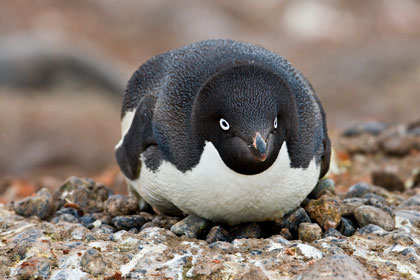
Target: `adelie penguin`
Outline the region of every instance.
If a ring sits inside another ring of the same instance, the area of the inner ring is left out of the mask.
[[[259,46],[230,40],[209,40],[196,43],[155,56],[142,65],[129,80],[123,100],[122,113],[122,137],[116,148],[116,158],[132,193],[138,194],[158,211],[167,214],[192,214],[217,222],[235,224],[244,222],[272,220],[281,217],[298,206],[312,190],[320,178],[328,172],[330,157],[330,143],[327,133],[324,111],[316,94],[307,80],[284,58]]]

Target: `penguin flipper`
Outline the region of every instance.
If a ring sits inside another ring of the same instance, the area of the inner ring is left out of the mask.
[[[122,171],[127,178],[133,180],[137,179],[139,175],[141,166],[140,155],[142,153],[149,147],[157,144],[153,136],[152,123],[154,109],[156,101],[156,97],[150,94],[143,97],[137,107],[131,124],[120,145],[116,147],[115,153],[117,161]]]

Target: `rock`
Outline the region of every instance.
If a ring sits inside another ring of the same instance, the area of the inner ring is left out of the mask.
[[[104,271],[107,266],[107,265],[101,253],[97,250],[93,248],[89,248],[91,249],[86,250],[84,254],[82,256],[80,264],[81,266],[82,271],[88,272],[94,276],[98,276],[104,274]]]
[[[366,280],[374,279],[366,270],[356,259],[349,256],[342,254],[344,255],[334,255],[325,257],[318,261],[297,277],[297,279],[304,280],[320,279],[325,280],[341,279],[346,280],[351,280],[355,279]]]
[[[393,230],[395,225],[394,220],[388,213],[383,210],[373,206],[369,206],[361,206],[355,209],[354,215],[359,225],[359,226],[363,227],[369,224],[374,224],[379,226],[388,231]]]
[[[170,230],[174,233],[179,236],[181,235],[185,235],[188,237],[193,238],[197,238],[199,234],[203,232],[207,227],[209,225],[209,221],[200,217],[193,215],[189,215],[189,216],[180,221],[172,226]]]
[[[376,207],[381,209],[385,211],[389,214],[392,215],[392,209],[388,206],[386,204],[386,200],[383,198],[379,196],[378,197],[382,198],[380,199],[379,199],[375,197],[371,197],[368,199],[367,200],[365,204],[368,205]],[[373,193],[372,195],[374,195]]]
[[[395,173],[386,171],[387,170],[379,170],[372,172],[371,177],[372,175],[372,181],[374,185],[380,186],[384,188],[389,191],[398,191],[403,192],[405,189],[404,183]]]
[[[113,217],[117,216],[121,216],[133,214],[139,209],[139,205],[137,200],[135,197],[131,196],[127,196],[119,194],[110,196],[105,202],[104,205],[106,211]]]
[[[51,216],[54,210],[54,207],[52,201],[52,197],[48,189],[44,188],[37,192],[35,196],[28,197],[24,199],[14,203],[14,209],[16,213],[24,217],[37,216],[41,219],[45,220]]]
[[[356,230],[356,226],[355,225],[351,220],[344,217],[342,217],[341,222],[339,227],[339,231],[345,236],[349,236],[353,235]]]
[[[328,230],[330,228],[335,228],[339,225],[341,218],[341,208],[339,202],[334,198],[326,195],[322,195],[319,199],[311,200],[305,208],[311,218],[317,222],[324,230]]]
[[[111,222],[117,230],[123,230],[121,229],[128,230],[135,228],[140,229],[146,221],[145,220],[142,216],[136,215],[130,215],[126,216],[117,216],[113,218]]]
[[[261,227],[256,223],[246,223],[248,224],[243,224],[238,226],[238,227],[232,234],[233,239],[250,238],[258,238],[261,236],[262,232]]]
[[[332,179],[326,178],[320,180],[310,194],[310,197],[317,198],[318,198],[325,194],[335,194],[335,183]]]
[[[353,198],[347,198],[341,201],[341,208],[340,208],[342,217],[343,216],[352,216],[354,212],[354,211],[357,207],[365,205],[365,204],[367,201],[367,199],[363,198],[355,197]]]
[[[51,269],[51,265],[49,260],[43,257],[31,257],[26,260],[19,264],[19,265],[16,270],[15,275],[17,279],[48,279]]]
[[[104,203],[112,193],[108,188],[101,184],[96,184],[93,180],[87,179],[83,179],[75,177],[70,177],[59,189],[54,195],[54,201],[56,201],[56,208],[59,209],[67,203],[75,204],[79,209],[85,213],[91,213],[102,212],[104,208]]]
[[[369,184],[362,182],[355,184],[348,189],[346,196],[346,198],[350,198],[361,197],[366,194],[372,192],[372,188]]]
[[[332,228],[328,229],[328,230],[324,232],[323,237],[328,237],[330,236],[335,237],[339,238],[337,237],[342,237],[342,233],[339,231],[333,228]]]
[[[373,122],[367,122],[362,124],[358,124],[348,128],[343,132],[343,136],[348,137],[352,137],[357,136],[363,133],[366,133],[374,135],[378,135],[384,131],[388,126],[388,125],[381,122],[377,122],[375,121]]]
[[[219,225],[212,228],[211,228],[206,238],[206,242],[210,244],[211,243],[218,241],[230,242],[231,240],[229,232],[228,232],[223,228]]]
[[[51,222],[54,223],[64,222],[73,223],[79,223],[80,221],[75,216],[68,214],[63,214],[58,216],[57,216],[52,219]]]
[[[387,203],[385,198],[379,195],[372,193],[366,193],[366,194],[362,196],[362,198],[367,200],[372,199],[380,201],[380,202],[385,204]]]
[[[416,142],[414,137],[404,136],[391,136],[393,137],[388,137],[383,140],[382,143],[382,150],[388,155],[393,156],[397,156],[401,157],[405,156],[409,154],[411,150],[416,148]]]
[[[395,219],[397,219],[397,217],[403,218],[409,220],[411,224],[415,227],[416,227],[420,228],[420,211],[410,210],[397,210],[395,213]]]
[[[406,208],[419,207],[420,205],[420,194],[418,194],[416,195],[411,197],[402,203],[399,207],[400,208]]]
[[[280,232],[280,235],[286,239],[288,240],[292,240],[293,238],[292,234],[291,234],[289,229],[287,228],[282,228]]]
[[[299,224],[304,222],[311,223],[311,221],[308,215],[304,209],[300,207],[294,211],[286,215],[280,222],[279,228],[285,228],[289,229],[290,233],[293,235],[297,235]]]
[[[73,216],[78,219],[80,219],[83,214],[80,210],[70,207],[66,207],[59,209],[55,214],[55,216],[58,216],[64,214],[68,214]]]
[[[9,244],[9,248],[11,249],[13,253],[13,257],[18,257],[21,259],[25,259],[26,257],[26,252],[32,248],[37,241],[42,235],[41,231],[38,229],[28,229],[18,234],[13,238],[11,243]]]
[[[301,223],[299,226],[298,233],[299,239],[306,242],[310,243],[321,238],[322,232],[322,230],[318,224],[314,223]]]
[[[115,232],[116,230],[115,228],[109,225],[103,224],[98,227],[93,229],[93,232],[104,235],[109,235]]]
[[[368,224],[370,225],[367,225],[358,229],[357,232],[361,234],[381,233],[383,233],[386,231],[383,228],[377,225],[373,224]]]

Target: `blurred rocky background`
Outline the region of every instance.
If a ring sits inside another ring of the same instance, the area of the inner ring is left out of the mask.
[[[261,45],[285,57],[305,75],[317,91],[325,108],[332,138],[340,131],[355,124],[372,120],[387,123],[409,123],[420,118],[420,1],[411,0],[343,1],[275,0],[259,1],[149,0],[139,1],[93,0],[55,1],[51,0],[17,1],[0,0],[0,202],[6,202],[32,193],[44,186],[54,188],[70,175],[91,177],[112,187],[118,192],[123,192],[123,182],[114,159],[113,147],[119,140],[119,118],[121,99],[125,84],[137,67],[153,55],[196,41],[213,38],[229,38]]]

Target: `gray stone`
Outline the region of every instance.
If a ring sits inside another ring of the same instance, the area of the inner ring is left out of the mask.
[[[291,234],[293,235],[297,235],[299,224],[305,222],[309,223],[312,221],[311,220],[306,212],[303,208],[299,207],[294,211],[288,214],[284,217],[283,218],[280,223],[280,228],[288,228]]]
[[[230,242],[231,240],[229,232],[228,232],[223,228],[220,225],[212,227],[207,235],[206,239],[207,243],[212,243],[217,241],[221,241]]]
[[[407,135],[403,135],[405,136],[396,136],[388,137],[382,141],[382,150],[388,155],[393,156],[397,156],[401,157],[405,156],[409,154],[411,150],[416,148],[416,142],[414,137],[411,137]]]
[[[367,280],[374,279],[366,270],[356,259],[346,255],[331,255],[323,258],[312,265],[305,271],[296,278],[302,280],[313,280],[317,279],[328,280],[340,279],[347,280],[355,280],[353,279]]]
[[[358,229],[357,231],[358,233],[363,235],[367,234],[376,233],[383,233],[386,231],[383,228],[375,224],[369,224],[365,226]]]
[[[320,180],[310,194],[311,197],[318,198],[327,193],[335,194],[335,183],[332,179],[326,178]]]
[[[135,228],[140,229],[146,221],[145,221],[144,217],[143,217],[139,215],[129,215],[127,216],[117,216],[113,218],[111,222],[117,230],[123,230],[121,229],[128,230]]]
[[[344,235],[346,236],[350,236],[353,235],[356,230],[356,226],[354,224],[351,220],[344,217],[342,217],[341,222],[339,227],[339,231]]]
[[[103,274],[105,269],[107,265],[101,253],[97,250],[93,248],[89,248],[91,249],[86,250],[84,254],[82,256],[80,264],[82,270],[91,274],[94,276],[98,276]]]
[[[369,206],[361,206],[355,209],[354,215],[360,227],[365,226],[369,224],[375,224],[379,226],[388,231],[393,230],[395,225],[394,220],[388,213],[383,210],[373,206]]]
[[[113,217],[117,216],[121,216],[133,214],[139,209],[139,205],[137,200],[135,197],[131,196],[127,196],[119,194],[110,196],[105,202],[104,205],[106,211]]]
[[[418,227],[420,228],[420,211],[410,210],[399,210],[395,212],[395,216],[396,218],[398,217],[408,219],[413,226]]]
[[[193,238],[197,238],[199,234],[205,230],[209,224],[209,221],[200,217],[193,215],[189,215],[189,216],[180,221],[172,226],[170,230],[174,233],[179,236],[181,235],[185,235],[188,237]]]
[[[341,232],[333,228],[332,228],[328,229],[328,230],[324,232],[323,237],[327,237],[331,236],[336,237],[341,237],[343,236]]]
[[[52,201],[52,196],[47,188],[43,188],[33,196],[28,197],[22,200],[18,201],[14,203],[14,209],[16,213],[24,217],[37,216],[41,219],[45,220],[51,216],[54,210],[54,207]]]
[[[364,198],[355,197],[351,198],[347,198],[342,200],[341,203],[341,208],[340,208],[342,217],[343,216],[353,216],[354,212],[354,211],[357,207],[365,205],[367,201],[368,200]]]
[[[75,223],[79,223],[80,221],[75,216],[68,214],[63,214],[58,216],[57,216],[52,219],[51,222],[54,223],[64,222]]]
[[[346,196],[346,198],[362,197],[366,194],[372,192],[372,188],[369,184],[362,182],[352,185],[348,190]]]
[[[408,199],[402,203],[399,207],[400,208],[404,208],[419,207],[420,205],[420,194],[418,194]]]

